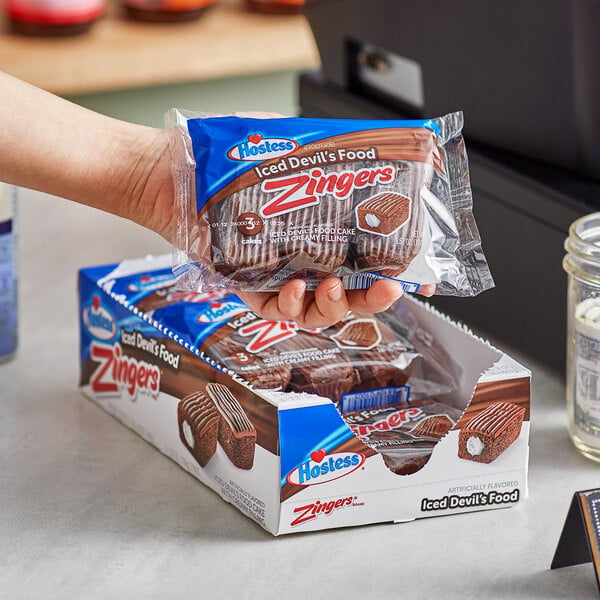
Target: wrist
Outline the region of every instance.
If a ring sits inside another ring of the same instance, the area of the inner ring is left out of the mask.
[[[113,121],[113,126],[108,134],[108,139],[102,145],[105,153],[98,162],[105,167],[104,172],[96,174],[98,185],[97,197],[92,205],[135,222],[156,232],[171,242],[174,233],[173,210],[174,189],[169,146],[169,136],[167,131],[119,121]]]

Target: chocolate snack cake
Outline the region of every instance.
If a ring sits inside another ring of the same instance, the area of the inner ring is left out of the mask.
[[[291,365],[291,376],[287,391],[313,393],[335,401],[340,400],[343,394],[349,391],[356,382],[354,369],[346,354],[328,338],[319,334],[311,334],[300,330],[297,335],[283,341],[277,345],[277,350],[283,360]]]
[[[413,435],[440,439],[446,435],[454,425],[453,421],[446,415],[436,415],[425,418],[410,431]]]
[[[405,386],[413,369],[413,363],[418,356],[408,339],[398,335],[380,319],[373,315],[364,315],[349,313],[346,318],[324,332],[338,345],[343,348],[356,372],[355,382],[351,391],[371,390],[381,388]]]
[[[463,459],[484,463],[490,463],[497,458],[519,437],[525,411],[524,408],[511,403],[503,402],[497,402],[490,405],[472,419],[460,430],[458,444],[458,456]]]
[[[259,183],[234,193],[209,209],[207,217],[210,225],[212,263],[216,271],[231,280],[247,283],[256,283],[289,266],[292,272],[288,278],[298,278],[302,272],[305,278],[310,277],[324,278],[343,264],[346,258],[349,240],[348,235],[337,235],[338,231],[350,230],[353,201],[351,195],[342,200],[329,196],[324,196],[317,205],[304,208],[271,218],[262,216],[261,209],[273,196],[263,191]],[[321,168],[319,172],[327,177],[327,168]],[[335,173],[340,168],[332,167],[331,171]]]
[[[316,206],[310,206],[286,215],[285,231],[288,233],[287,240],[281,247],[281,255],[285,264],[291,264],[295,273],[288,278],[324,278],[334,272],[345,262],[350,238],[346,232],[351,229],[353,198],[352,194],[342,200],[326,194]],[[328,173],[339,171],[339,165],[320,169],[326,178]]]
[[[418,471],[429,461],[436,442],[426,438],[421,438],[402,431],[374,431],[369,436],[368,441],[363,440],[369,446],[381,455],[387,468],[397,475],[409,475]]]
[[[328,275],[340,276],[345,289],[367,289],[380,277],[398,278],[408,290],[417,291],[420,285],[435,285],[437,294],[473,296],[493,285],[472,215],[472,202],[467,159],[461,134],[463,123],[462,113],[453,113],[439,118],[415,121],[290,118],[260,118],[206,115],[174,109],[167,114],[178,195],[175,270],[182,287],[194,291],[218,287],[246,291],[277,291],[293,278],[302,278],[311,292]]]
[[[206,355],[215,360],[230,370],[238,374],[256,388],[261,389],[285,390],[290,380],[291,374],[291,365],[283,364],[275,365],[273,359],[277,353],[270,348],[256,353],[250,353],[245,348],[246,342],[234,333],[229,336],[214,342],[207,347],[203,349]],[[265,361],[270,362],[269,366],[265,365]]]
[[[358,230],[351,246],[352,250],[350,258],[354,260],[357,268],[361,270],[369,270],[376,269],[387,276],[395,277],[401,275],[420,252],[424,238],[424,228],[426,224],[425,206],[421,197],[421,188],[431,183],[433,168],[429,165],[422,163],[405,163],[397,162],[398,176],[391,191],[389,185],[379,185],[376,189],[358,191],[360,212],[356,209]],[[380,228],[369,226],[366,220],[368,214],[379,214]],[[404,198],[410,198],[410,202],[402,201],[393,215],[392,196],[400,196]],[[378,212],[369,213],[369,205],[377,199]],[[381,223],[386,223],[385,232],[402,219],[402,223],[385,234]],[[384,219],[384,212],[390,216]],[[360,225],[364,222],[367,230]],[[387,163],[376,163],[382,166]]]
[[[182,399],[177,407],[179,435],[182,442],[200,465],[204,467],[215,453],[219,428],[220,417],[214,405],[203,392],[195,392]]]
[[[394,232],[407,221],[410,215],[410,206],[411,202],[410,198],[398,193],[389,192],[379,194],[362,201],[356,207],[356,217],[358,228],[364,231],[383,236],[387,236]]]
[[[275,270],[280,262],[280,244],[270,242],[274,221],[260,217],[259,213],[265,198],[259,184],[236,192],[208,210],[208,224],[216,223],[220,226],[210,228],[210,239],[211,259],[215,271],[232,280],[242,282],[253,282],[269,276],[271,271]]]
[[[372,318],[356,318],[344,323],[339,331],[330,337],[342,348],[361,349],[368,350],[377,345],[381,340],[381,334],[376,320]]]
[[[238,468],[248,470],[253,466],[257,433],[237,399],[225,385],[216,383],[207,383],[206,391],[221,417],[218,430],[218,439],[219,443],[233,464]]]

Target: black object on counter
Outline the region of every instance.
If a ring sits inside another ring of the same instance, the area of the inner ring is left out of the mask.
[[[600,520],[598,510],[600,506],[600,489],[591,489],[593,490],[579,491],[574,494],[556,550],[551,566],[551,569],[577,565],[589,562],[593,562],[597,582],[600,590]]]

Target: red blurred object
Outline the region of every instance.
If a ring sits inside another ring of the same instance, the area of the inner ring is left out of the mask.
[[[102,16],[106,7],[106,0],[7,0],[5,7],[6,12],[13,31],[27,35],[44,36],[54,36],[73,35],[86,32],[96,20]]]
[[[128,17],[135,20],[149,22],[177,22],[194,20],[202,15],[203,12],[210,6],[214,4],[216,0],[120,0]]]
[[[305,0],[247,0],[247,3],[250,9],[258,12],[267,13],[290,14],[294,14],[301,13],[305,4]]]

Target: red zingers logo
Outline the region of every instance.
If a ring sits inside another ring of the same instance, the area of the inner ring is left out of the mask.
[[[264,180],[261,185],[262,191],[277,194],[260,208],[261,217],[268,218],[284,214],[317,204],[322,196],[330,194],[339,200],[345,199],[356,189],[361,189],[381,183],[390,183],[395,177],[396,169],[392,166],[362,168],[356,171],[344,171],[325,174],[322,169],[316,168],[310,171],[277,178]]]
[[[335,510],[353,505],[357,497],[351,496],[323,502],[318,500],[307,505],[294,508],[293,513],[298,515],[295,519],[291,521],[290,525],[295,526],[313,519],[320,515],[329,515]]]
[[[160,371],[157,366],[143,361],[139,361],[132,357],[124,356],[120,342],[111,345],[95,342],[91,343],[90,354],[91,358],[100,363],[90,378],[90,385],[93,392],[102,395],[119,394],[122,388],[126,391],[130,399],[135,400],[138,392],[147,394],[154,398],[158,395],[160,384]]]
[[[351,424],[349,425],[351,429],[356,435],[361,437],[366,435],[373,431],[386,431],[397,428],[410,421],[422,413],[421,409],[416,407],[395,411],[385,418],[373,424]]]
[[[243,336],[254,336],[246,346],[248,352],[255,353],[265,349],[285,339],[295,336],[298,328],[296,324],[292,322],[259,320],[243,327],[238,330],[239,334]]]

